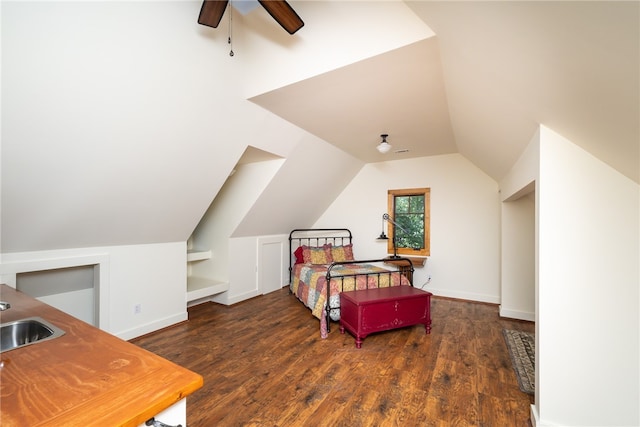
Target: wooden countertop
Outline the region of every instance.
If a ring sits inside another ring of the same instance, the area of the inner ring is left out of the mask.
[[[64,335],[55,339],[0,353],[0,419],[3,426],[137,426],[200,388],[204,382],[201,376],[143,349],[109,334],[5,285],[0,285],[0,300],[10,302],[11,309],[0,312],[0,321],[3,323],[37,315],[65,331]]]

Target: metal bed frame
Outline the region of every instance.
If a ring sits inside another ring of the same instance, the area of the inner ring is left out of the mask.
[[[331,311],[340,309],[339,305],[331,308],[331,280],[335,279],[340,280],[340,290],[338,294],[343,291],[344,279],[359,276],[366,276],[368,284],[368,276],[378,276],[378,281],[381,275],[390,275],[393,273],[407,274],[404,272],[410,272],[407,278],[413,277],[414,268],[412,262],[408,258],[400,257],[387,257],[379,259],[359,260],[339,262],[334,262],[329,265],[326,274],[326,287],[327,291],[325,311],[325,317],[327,332],[330,332]],[[342,246],[351,244],[353,239],[351,231],[345,228],[319,228],[317,229],[295,229],[290,232],[289,237],[289,293],[292,293],[291,289],[293,277],[294,254],[294,250],[303,245],[314,247],[320,247],[325,244],[331,244],[335,246]],[[340,274],[334,271],[334,268],[344,265],[383,263],[393,258],[395,268],[389,269],[385,272],[378,272],[351,274]],[[410,285],[413,286],[412,280],[409,280]]]

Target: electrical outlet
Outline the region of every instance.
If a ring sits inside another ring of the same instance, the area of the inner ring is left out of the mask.
[[[142,310],[141,304],[136,304],[134,307],[134,314],[140,314]]]

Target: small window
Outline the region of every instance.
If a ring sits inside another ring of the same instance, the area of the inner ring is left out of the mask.
[[[387,222],[389,236],[391,237],[388,242],[388,253],[392,254],[394,250],[393,245],[393,237],[395,237],[398,254],[409,256],[430,256],[430,188],[425,188],[412,189],[388,190],[388,211],[392,219],[398,224],[396,228],[392,222]]]

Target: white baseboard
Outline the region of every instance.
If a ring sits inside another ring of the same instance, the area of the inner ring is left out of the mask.
[[[538,415],[538,411],[536,405],[531,403],[530,408],[530,420],[532,424],[533,427],[541,427],[539,423]]]
[[[157,320],[128,330],[119,332],[114,335],[124,340],[129,340],[176,324],[188,320],[188,314],[186,310],[184,312]]]
[[[501,306],[500,307],[499,313],[501,317],[503,317],[520,320],[530,321],[535,322],[535,313],[507,309]]]
[[[539,412],[535,404],[531,404],[530,409],[531,407],[531,411],[530,420],[533,427],[559,427],[564,425],[546,422],[540,420]]]
[[[451,298],[496,304],[500,304],[500,297],[498,296],[480,294],[465,292],[457,291],[453,291],[449,289],[440,289],[427,286],[421,289],[431,292],[435,296],[439,296]]]

